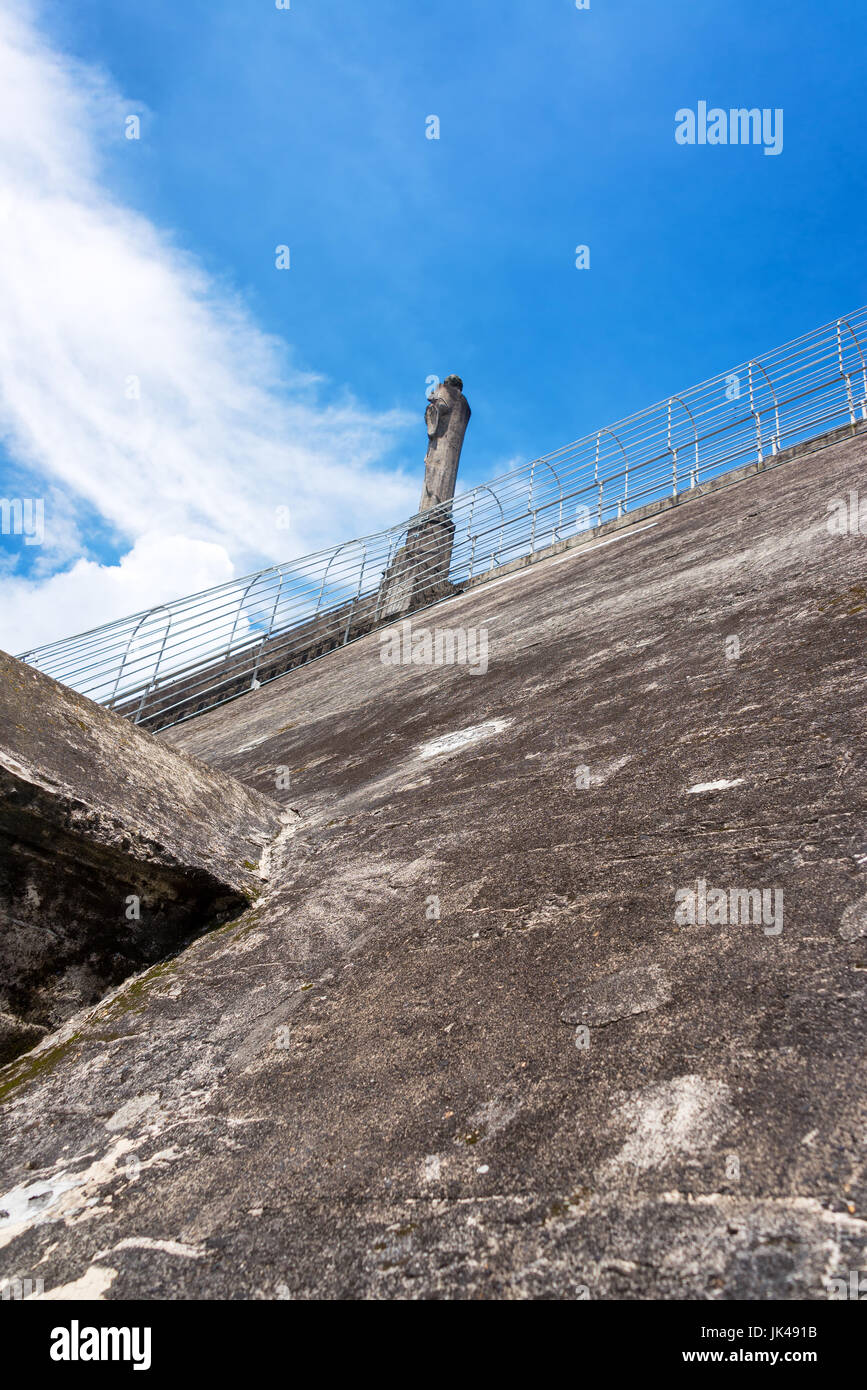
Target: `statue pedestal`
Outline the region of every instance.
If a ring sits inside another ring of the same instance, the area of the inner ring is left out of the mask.
[[[379,589],[376,615],[378,620],[397,618],[449,595],[453,590],[449,575],[455,528],[450,516],[430,514],[411,524],[405,542],[386,571]]]

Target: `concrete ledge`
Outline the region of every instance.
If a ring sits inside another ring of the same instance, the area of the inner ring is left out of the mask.
[[[628,529],[641,522],[659,515],[700,497],[737,485],[761,473],[805,457],[867,431],[867,421],[858,421],[854,425],[848,424],[794,445],[760,461],[754,461],[726,471],[692,488],[688,488],[677,494],[665,496],[628,511],[621,516],[490,569],[459,586],[462,592],[528,567],[540,561],[577,547],[596,544],[608,535]]]
[[[18,1052],[78,1008],[94,1002],[133,971],[159,959],[213,923],[244,909],[261,885],[259,865],[265,846],[281,828],[280,808],[259,793],[177,751],[24,663],[0,652],[0,1060]]]

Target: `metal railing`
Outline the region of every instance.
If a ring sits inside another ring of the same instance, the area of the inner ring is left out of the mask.
[[[25,653],[21,657],[60,681],[142,723],[163,728],[257,687],[389,620],[388,586],[410,586],[415,609],[435,600],[481,571],[532,553],[666,495],[685,493],[707,479],[749,461],[765,461],[787,447],[833,427],[867,419],[867,307],[507,473],[401,525],[283,564]],[[412,540],[424,525],[429,541],[412,562]]]

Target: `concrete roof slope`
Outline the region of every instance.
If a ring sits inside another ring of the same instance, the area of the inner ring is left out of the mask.
[[[295,808],[273,852],[266,890],[250,910],[121,990],[0,1074],[7,1195],[0,1197],[1,1272],[115,1297],[819,1298],[867,1262],[864,1050],[867,908],[864,820],[865,536],[830,534],[828,505],[860,487],[867,446],[861,436],[675,509],[609,544],[556,557],[415,616],[412,627],[488,629],[488,667],[383,664],[380,633],[166,734],[165,739]],[[765,918],[732,925],[732,889],[758,890]]]

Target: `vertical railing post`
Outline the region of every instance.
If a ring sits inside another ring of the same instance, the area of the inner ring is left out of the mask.
[[[240,597],[237,611],[233,623],[232,629],[226,651],[225,659],[228,659],[231,654],[232,646],[240,617],[248,594],[254,586],[268,571],[262,571],[253,576],[246,586]]]
[[[838,338],[840,333],[840,324],[844,323],[854,343],[860,359],[862,375],[862,389],[863,393],[860,401],[861,415],[863,419],[867,419],[867,363],[858,338],[848,320],[838,320]]]
[[[120,681],[134,640],[141,626],[151,615],[157,609],[153,609],[143,615],[135,627],[131,631],[123,657],[121,660],[111,697],[106,703],[109,708],[113,707],[114,702],[118,691]]]
[[[363,578],[367,557],[367,546],[366,542],[362,542],[363,548],[363,553],[361,566],[356,594],[351,600],[347,622],[343,638],[343,645],[347,645],[353,615],[356,605],[361,595],[362,590]]]
[[[669,398],[667,404],[667,444],[668,450],[672,455],[672,496],[677,496],[678,490],[677,455],[677,449],[672,447],[672,398]]]
[[[756,429],[756,443],[757,463],[763,463],[763,457],[760,412],[756,411],[754,403],[753,374],[753,361],[748,362],[748,379],[750,402],[750,409],[755,421]]]
[[[166,609],[169,614],[169,619],[163,637],[156,663],[141,698],[134,722],[138,724],[140,722],[147,698],[152,689],[156,689],[159,669],[172,623],[172,615],[170,610]]]
[[[473,489],[470,511],[467,523],[467,538],[470,545],[469,578],[473,578],[475,550],[477,538],[472,533],[472,523],[477,497],[477,491]]]
[[[563,512],[563,484],[558,472],[551,463],[546,461],[546,466],[552,474],[558,486],[558,518],[556,527],[552,527],[552,543],[557,542],[561,539],[560,533],[562,528]]]
[[[594,481],[597,486],[597,528],[602,526],[602,485],[599,480],[599,456],[601,432],[598,432],[596,439],[596,446],[594,470]]]
[[[258,648],[251,679],[251,689],[257,689],[261,685],[258,681],[258,672],[264,648],[272,635],[285,574],[281,571],[273,608],[268,628]]]
[[[528,491],[527,508],[528,512],[532,517],[530,541],[530,551],[531,555],[535,553],[535,539],[537,519],[537,509],[533,509],[533,491],[534,477],[536,462],[531,463]]]
[[[837,340],[838,356],[841,378],[845,381],[847,400],[847,405],[851,424],[854,425],[856,421],[853,396],[851,385],[850,374],[844,371],[844,367],[842,347],[841,320],[837,319]]]

